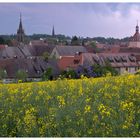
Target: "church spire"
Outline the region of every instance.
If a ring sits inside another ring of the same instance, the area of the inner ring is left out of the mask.
[[[139,33],[139,30],[138,21],[137,19],[136,31],[136,33]]]
[[[53,26],[52,33],[52,37],[56,36],[55,35],[54,24]]]
[[[24,41],[24,34],[25,36],[24,31],[22,24],[22,16],[20,12],[20,20],[19,27],[17,31],[17,40],[19,43],[23,43]]]
[[[20,13],[20,22],[22,18],[21,12]]]

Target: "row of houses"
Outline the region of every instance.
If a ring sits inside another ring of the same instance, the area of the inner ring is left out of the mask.
[[[61,72],[70,68],[76,70],[81,66],[86,68],[91,66],[98,65],[104,66],[107,62],[121,74],[125,72],[126,71],[130,73],[134,73],[140,69],[140,40],[139,27],[137,24],[135,33],[130,39],[130,40],[127,44],[123,45],[113,45],[102,44],[96,43],[96,48],[97,48],[101,51],[97,52],[96,52],[94,47],[88,46],[87,45],[83,46],[66,46],[58,45],[60,46],[53,45],[49,45],[46,40],[34,40],[30,41],[30,43],[25,45],[24,42],[25,39],[24,36],[25,35],[22,24],[21,15],[20,17],[20,21],[19,28],[17,32],[17,42],[15,46],[0,45],[0,69],[4,70],[6,72],[7,76],[5,80],[9,81],[13,81],[16,77],[16,72],[20,70],[22,70],[26,72],[29,80],[41,80],[43,73],[49,68],[53,69],[52,70],[52,76],[57,77]],[[43,56],[47,51],[48,56],[48,60],[44,59]]]
[[[38,46],[28,45],[30,46],[9,47],[4,47],[0,49],[0,69],[2,69],[6,71],[7,75],[7,81],[9,81],[16,78],[16,72],[19,70],[23,70],[27,73],[28,77],[28,79],[37,80],[35,79],[40,79],[47,68],[51,68],[53,73],[52,73],[54,77],[59,75],[61,72],[70,68],[75,70],[80,66],[87,68],[85,67],[93,66],[96,64],[104,66],[107,62],[121,74],[125,72],[134,73],[140,69],[140,48],[131,48],[131,52],[127,51],[123,51],[109,52],[109,51],[97,53],[88,52],[84,46],[48,46],[46,45]],[[46,60],[42,57],[44,52],[49,52],[50,56],[48,60]],[[123,50],[122,48],[119,50]],[[52,49],[47,49],[50,48]]]
[[[87,67],[97,65],[95,64],[105,66],[107,61],[108,62],[109,62],[112,67],[114,68],[121,74],[125,72],[134,73],[140,69],[140,60],[136,55],[129,53],[117,53],[119,54],[102,53],[97,54],[91,53],[78,53],[80,54],[75,54],[75,56],[61,56],[58,62],[58,67],[59,65],[60,70],[65,70],[69,68],[75,69],[79,66]]]

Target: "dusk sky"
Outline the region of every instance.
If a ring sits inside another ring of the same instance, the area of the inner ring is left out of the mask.
[[[95,37],[99,36],[106,37],[110,37],[121,38],[133,35],[135,30],[136,23],[138,19],[140,25],[140,3],[64,3],[41,3],[43,4],[36,3],[24,3],[4,4],[0,3],[0,34],[15,34],[17,30],[19,23],[19,18],[20,12],[22,13],[23,25],[26,34],[40,33],[47,34],[51,34],[53,24],[54,25],[56,34],[62,34],[70,36],[74,36],[75,35],[85,37]]]

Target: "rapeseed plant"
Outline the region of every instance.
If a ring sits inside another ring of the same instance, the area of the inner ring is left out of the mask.
[[[81,79],[74,80],[70,80],[66,79],[53,81],[30,83],[5,84],[0,84],[0,136],[3,137],[86,137],[103,137],[107,136],[118,137],[122,137],[126,136],[133,137],[139,137],[140,135],[140,75],[135,75],[125,74],[121,76],[112,77],[109,73],[106,77],[98,78],[85,78],[82,74]]]

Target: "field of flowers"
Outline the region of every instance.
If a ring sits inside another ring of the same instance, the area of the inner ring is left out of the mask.
[[[122,76],[112,77],[110,76],[102,78],[89,78],[91,79],[84,78],[77,80],[66,80],[68,79],[54,81],[33,83],[5,84],[0,84],[0,136],[3,137],[139,137],[140,135],[140,75],[124,75]]]

